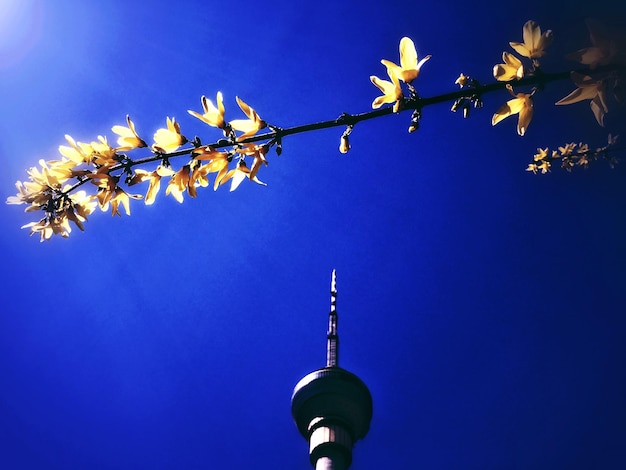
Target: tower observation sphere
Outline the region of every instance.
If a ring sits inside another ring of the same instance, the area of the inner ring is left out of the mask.
[[[331,307],[327,337],[327,365],[306,375],[296,384],[292,396],[291,405],[292,415],[300,432],[309,443],[310,464],[317,470],[344,470],[349,468],[352,460],[352,446],[358,440],[364,438],[368,431],[373,411],[372,397],[367,387],[361,379],[338,365],[338,350],[339,340],[337,332],[336,292],[336,274],[333,269],[331,287]]]

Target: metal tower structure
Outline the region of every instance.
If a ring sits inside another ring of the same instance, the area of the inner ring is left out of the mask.
[[[333,270],[331,285],[331,305],[327,335],[327,356],[326,367],[313,371],[301,379],[296,385],[292,394],[291,407],[293,417],[300,432],[309,443],[310,464],[317,470],[347,470],[352,462],[352,446],[358,440],[364,438],[369,429],[373,408],[371,395],[365,383],[355,375],[339,366],[339,339],[337,331],[337,322],[336,301],[337,295],[335,270]]]

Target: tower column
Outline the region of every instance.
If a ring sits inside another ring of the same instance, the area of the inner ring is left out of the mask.
[[[309,451],[311,459],[311,463],[314,464],[316,470],[343,470],[348,469],[351,459],[352,439],[345,427],[339,424],[331,423],[324,419],[320,419],[319,425],[313,423],[314,429],[309,436]]]
[[[343,460],[343,455],[339,454],[333,457],[322,457],[318,459],[314,470],[346,470],[349,468],[345,464]]]

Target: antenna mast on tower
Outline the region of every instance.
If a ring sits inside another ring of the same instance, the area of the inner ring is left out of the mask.
[[[338,318],[336,310],[337,293],[336,282],[336,270],[332,270],[331,287],[331,304],[329,316],[329,322],[327,336],[327,367],[331,367],[338,366],[339,354],[339,339],[337,331],[337,324]]]

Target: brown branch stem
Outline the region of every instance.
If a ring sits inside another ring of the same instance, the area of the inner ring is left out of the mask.
[[[617,65],[610,65],[596,68],[592,70],[586,68],[570,71],[555,73],[547,73],[537,70],[534,74],[521,79],[504,82],[495,82],[484,85],[467,86],[455,91],[429,97],[421,97],[417,96],[405,98],[402,106],[398,112],[410,110],[422,109],[427,106],[466,98],[481,97],[485,94],[506,89],[508,84],[514,87],[531,86],[542,88],[549,83],[570,78],[573,72],[588,75],[599,75],[611,72],[623,72],[626,67]],[[215,149],[234,147],[245,144],[260,142],[275,142],[287,136],[313,131],[343,126],[353,126],[360,122],[389,115],[394,113],[392,105],[384,108],[357,114],[350,114],[344,113],[336,119],[295,126],[287,128],[270,127],[271,131],[235,141],[226,139],[222,139],[202,147],[210,146]],[[111,167],[108,172],[114,172],[157,161],[174,158],[191,154],[198,147],[194,146],[164,154],[158,153],[136,160],[129,159]],[[67,194],[88,181],[88,178],[83,178],[61,194]]]

